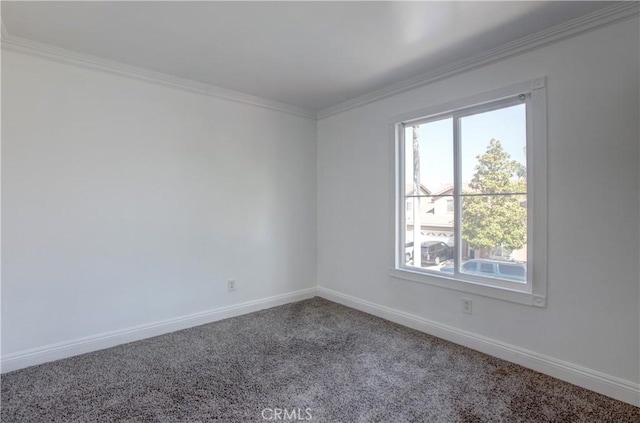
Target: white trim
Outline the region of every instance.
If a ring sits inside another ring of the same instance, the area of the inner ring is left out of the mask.
[[[451,114],[457,110],[462,109],[493,102],[523,93],[531,92],[533,83],[537,83],[542,80],[543,86],[538,88],[545,88],[546,77],[542,77],[536,79],[524,82],[512,84],[508,86],[502,87],[461,98],[458,98],[444,103],[432,105],[424,108],[395,115],[388,119],[388,123],[394,125],[400,123],[412,123],[415,121],[420,122],[423,120],[429,121],[434,116]],[[422,119],[426,117],[431,117],[427,119]]]
[[[523,366],[556,378],[619,400],[640,407],[640,384],[600,372],[569,362],[545,355],[494,339],[430,320],[398,310],[371,302],[326,288],[318,287],[318,296],[399,324],[455,343]]]
[[[546,78],[539,78],[531,81],[531,96],[528,100],[527,113],[527,139],[527,192],[527,222],[528,244],[527,257],[529,277],[532,282],[532,292],[533,306],[546,307],[548,272],[548,178],[547,135]]]
[[[422,86],[514,56],[521,54],[580,35],[587,32],[637,16],[640,12],[640,3],[632,1],[618,3],[614,5],[569,21],[520,39],[458,61],[438,67],[432,70],[335,105],[321,110],[317,113],[317,118],[322,119]]]
[[[221,320],[314,297],[317,291],[315,287],[251,301],[156,322],[103,333],[17,352],[2,356],[0,367],[2,373],[16,370],[31,366],[74,356],[156,336]]]
[[[426,273],[407,269],[389,268],[388,275],[394,278],[458,291],[521,304],[531,306],[546,307],[546,297],[537,297],[529,291],[522,291],[478,283],[474,283],[473,281],[457,279],[453,275],[441,274],[445,272],[440,272]]]
[[[7,34],[3,34],[2,41],[2,49],[34,55],[61,62],[103,71],[160,85],[251,105],[316,120],[316,113],[302,108],[271,100],[234,91],[170,75],[93,56],[65,49]]]

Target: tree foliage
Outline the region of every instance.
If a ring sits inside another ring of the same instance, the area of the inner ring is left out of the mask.
[[[484,256],[494,249],[500,247],[509,252],[523,247],[526,242],[526,208],[521,205],[523,195],[478,195],[464,197],[462,207],[462,239]],[[509,154],[505,152],[499,140],[491,139],[485,153],[476,157],[477,163],[474,176],[468,185],[469,189],[465,190],[464,194],[492,194],[521,193],[526,192],[526,170],[524,166],[511,158]]]

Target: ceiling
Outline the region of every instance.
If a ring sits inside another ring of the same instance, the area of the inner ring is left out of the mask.
[[[66,49],[288,104],[316,112],[447,64],[490,49],[608,6],[611,2],[574,1],[562,2],[524,1],[498,2],[84,2],[12,2],[2,1],[2,19],[9,34]]]

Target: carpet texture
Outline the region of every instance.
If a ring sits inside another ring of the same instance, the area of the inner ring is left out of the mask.
[[[319,298],[315,298],[153,338],[9,373],[2,377],[2,422],[91,422],[95,421],[162,422],[247,422],[304,420],[314,422],[640,422],[640,409],[524,368]]]

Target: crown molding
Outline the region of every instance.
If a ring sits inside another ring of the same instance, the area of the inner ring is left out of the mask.
[[[318,120],[325,118],[425,85],[511,57],[571,38],[590,31],[628,19],[638,16],[640,12],[640,3],[636,1],[624,1],[617,4],[569,21],[528,36],[450,64],[438,67],[430,71],[385,87],[321,110],[317,114]]]
[[[5,35],[6,28],[2,24],[2,49],[24,53],[46,58],[56,61],[99,70],[164,86],[202,94],[213,97],[242,103],[316,120],[316,114],[309,110],[276,101],[238,92],[154,71],[68,50],[50,45],[7,34]]]
[[[317,112],[283,103],[174,76],[89,55],[84,54],[10,35],[2,21],[2,49],[35,55],[57,61],[99,70],[156,84],[238,102],[316,120],[322,119],[355,108],[422,86],[520,54],[528,52],[609,25],[638,16],[640,12],[640,1],[622,1],[614,5],[495,48],[429,71],[321,110]]]

